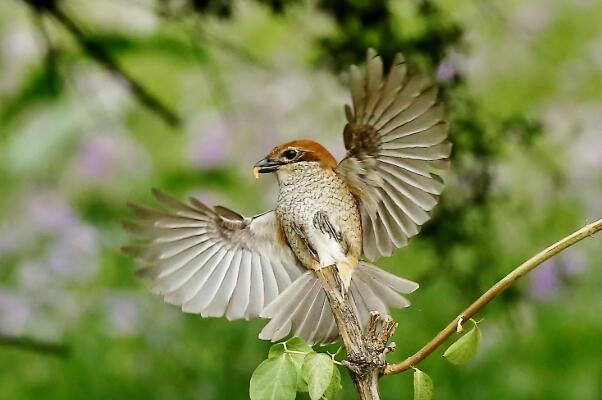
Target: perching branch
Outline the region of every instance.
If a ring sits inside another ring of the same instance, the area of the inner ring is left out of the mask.
[[[342,288],[342,283],[335,267],[331,266],[320,270],[316,273],[326,293],[341,336],[349,358],[342,362],[348,369],[356,385],[361,400],[380,400],[379,386],[378,381],[386,364],[386,355],[395,349],[395,344],[388,344],[390,337],[394,334],[397,324],[390,316],[382,318],[378,312],[372,312],[370,319],[365,331],[362,331],[360,324],[346,294]]]
[[[350,372],[362,400],[380,400],[380,394],[378,381],[382,375],[394,375],[405,371],[415,366],[427,357],[449,338],[465,321],[471,318],[520,278],[550,258],[587,237],[591,236],[602,229],[602,219],[584,227],[542,251],[518,267],[498,282],[465,310],[434,338],[415,354],[400,363],[387,365],[385,358],[387,354],[395,349],[395,343],[387,344],[394,333],[397,325],[389,316],[383,318],[376,312],[371,312],[371,317],[366,329],[362,331],[356,315],[343,290],[341,281],[335,267],[322,268],[317,274],[326,293],[349,358],[343,362]]]
[[[550,246],[525,262],[512,271],[482,295],[451,322],[429,342],[417,352],[400,363],[388,365],[385,370],[384,375],[394,375],[405,371],[415,366],[427,357],[449,338],[463,322],[469,320],[490,302],[501,294],[516,281],[555,255],[584,239],[595,234],[602,229],[602,219],[599,220],[586,226]]]
[[[69,354],[69,349],[66,345],[42,341],[38,341],[33,339],[22,337],[9,335],[0,333],[0,346],[4,346],[11,347],[34,352],[46,355],[61,357],[67,357]]]
[[[129,88],[133,96],[137,98],[140,103],[151,111],[155,113],[170,125],[177,126],[181,125],[181,120],[179,116],[150,92],[132,76],[124,70],[117,60],[102,46],[96,41],[87,36],[78,24],[67,15],[55,4],[54,0],[22,0],[39,13],[45,13],[51,16],[67,30],[90,57],[100,64],[111,73],[125,82]]]

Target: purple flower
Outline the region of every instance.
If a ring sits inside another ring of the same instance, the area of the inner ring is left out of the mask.
[[[560,269],[562,276],[568,279],[579,275],[585,270],[586,262],[586,257],[582,249],[576,248],[572,248],[566,250],[560,257],[561,264]]]
[[[105,318],[108,330],[112,334],[116,336],[129,336],[139,331],[140,319],[140,309],[135,296],[124,293],[114,293],[106,298],[105,303]]]
[[[32,331],[38,337],[54,338],[59,336],[71,325],[67,322],[77,319],[83,310],[83,306],[74,288],[74,284],[87,281],[97,275],[98,267],[98,248],[96,231],[92,227],[81,220],[66,198],[51,190],[38,190],[23,194],[23,199],[10,217],[9,227],[13,226],[12,232],[0,228],[0,232],[13,233],[15,239],[13,243],[8,243],[12,248],[12,252],[19,254],[20,265],[16,272],[15,293],[0,290],[0,325],[10,333],[19,334]]]
[[[19,23],[15,21],[5,31],[0,43],[0,59],[6,60],[0,66],[3,73],[0,77],[0,90],[9,93],[15,93],[21,86],[28,74],[31,66],[42,56],[43,49],[39,44],[40,38],[38,33],[28,24]]]
[[[9,223],[4,226],[0,226],[0,259],[5,256],[14,252],[19,248],[21,242],[20,233],[13,228],[15,225]]]
[[[96,233],[89,228],[83,227],[79,227],[73,230],[73,240],[66,240],[66,238],[62,238],[55,243],[49,250],[46,256],[45,265],[56,277],[66,281],[86,281],[95,276],[98,271],[96,239]]]
[[[437,80],[441,82],[445,82],[449,81],[455,77],[456,73],[456,69],[449,60],[443,60],[439,65],[437,71]]]
[[[39,35],[26,24],[16,24],[11,27],[2,39],[2,53],[9,60],[13,62],[20,62],[34,58],[42,54],[42,50],[38,44]]]
[[[451,80],[455,77],[461,72],[461,68],[466,58],[460,53],[456,51],[452,50],[446,56],[441,62],[438,67],[437,72],[437,80],[441,82],[447,82]]]
[[[25,331],[31,316],[32,312],[30,305],[26,302],[25,297],[4,289],[0,287],[0,324],[3,333],[16,335],[21,334]]]
[[[565,253],[547,261],[540,266],[532,273],[530,282],[531,284],[531,296],[536,299],[550,299],[556,297],[560,288],[574,277],[582,273],[584,269],[586,261],[584,254],[579,250],[568,250]]]
[[[194,164],[202,168],[210,168],[218,166],[225,160],[228,150],[228,145],[233,140],[229,136],[227,122],[221,118],[210,118],[209,121],[197,122],[192,129],[192,144],[190,148],[190,158]]]
[[[531,276],[531,296],[536,299],[548,299],[554,297],[557,293],[559,285],[559,281],[558,277],[559,273],[558,266],[556,260],[552,259],[547,261],[536,269]]]
[[[127,87],[127,83],[106,71],[98,68],[91,68],[85,63],[80,65],[75,65],[71,72],[78,92],[89,101],[93,103],[95,107],[101,109],[107,115],[111,115],[117,119],[128,112],[128,105],[132,102],[130,93]]]
[[[50,191],[36,191],[26,195],[25,206],[25,210],[28,221],[23,221],[28,225],[46,233],[66,232],[76,224],[76,217],[73,210],[67,202],[65,198],[61,197],[58,193]]]
[[[133,178],[144,176],[150,169],[150,162],[144,150],[129,138],[125,132],[120,130],[108,130],[90,133],[82,142],[79,151],[72,168],[72,173],[77,181],[82,183],[84,187],[90,187],[104,185],[114,188],[115,179],[122,177]]]
[[[114,156],[112,151],[115,146],[112,142],[105,137],[99,136],[94,136],[84,141],[80,150],[80,166],[85,174],[89,175],[91,178],[104,176],[108,172],[109,172],[112,166]]]
[[[26,290],[43,290],[48,286],[51,281],[48,268],[44,268],[39,262],[29,260],[22,263],[18,271],[21,285]]]
[[[523,2],[525,3],[516,8],[514,12],[513,18],[517,26],[514,28],[520,31],[523,30],[527,33],[534,34],[544,31],[549,25],[552,20],[551,17],[554,8],[551,4],[532,2]]]

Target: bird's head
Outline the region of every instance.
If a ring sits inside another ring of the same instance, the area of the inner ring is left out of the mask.
[[[253,172],[257,179],[261,173],[267,173],[290,170],[294,164],[301,162],[307,162],[319,164],[321,168],[330,169],[334,169],[337,164],[336,160],[332,154],[322,145],[312,140],[295,140],[275,147],[266,157],[255,164]]]

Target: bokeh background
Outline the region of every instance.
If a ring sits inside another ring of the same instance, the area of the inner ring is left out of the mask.
[[[0,10],[0,399],[247,399],[250,374],[266,355],[269,344],[256,338],[265,321],[236,322],[186,315],[149,293],[145,283],[133,277],[134,264],[118,251],[129,239],[118,222],[127,216],[126,200],[152,203],[149,188],[156,186],[181,197],[191,194],[253,215],[274,205],[277,188],[271,179],[252,180],[250,167],[278,142],[301,137],[315,138],[342,157],[343,104],[349,99],[341,74],[349,63],[361,63],[370,45],[388,60],[401,50],[416,71],[422,70],[441,86],[452,123],[453,165],[441,203],[419,237],[379,266],[422,283],[411,308],[396,312],[398,351],[390,357],[396,361],[414,352],[491,284],[532,254],[602,214],[602,2],[598,0],[400,0],[396,1],[312,0],[221,1],[217,0],[2,0]],[[436,399],[602,399],[602,236],[581,243],[544,265],[481,313],[484,339],[477,360],[462,369],[445,362],[439,350],[420,366],[434,379]],[[383,399],[411,399],[411,373],[382,379]],[[345,373],[340,399],[355,399],[354,387]],[[45,348],[44,342],[66,347]]]

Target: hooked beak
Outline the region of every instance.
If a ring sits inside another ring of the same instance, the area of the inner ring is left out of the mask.
[[[253,173],[256,179],[259,179],[259,174],[264,173],[270,173],[276,171],[281,165],[281,163],[277,161],[272,161],[265,158],[255,164],[253,169]]]

